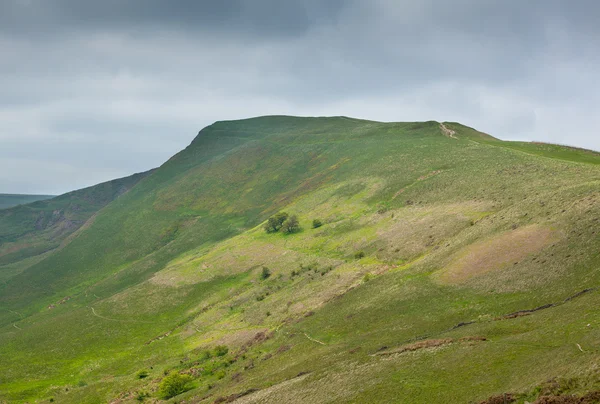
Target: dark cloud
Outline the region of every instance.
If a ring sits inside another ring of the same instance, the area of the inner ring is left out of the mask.
[[[534,0],[530,1],[454,0],[287,1],[267,0],[192,1],[130,0],[84,1],[80,0],[0,0],[0,192],[61,192],[157,166],[188,143],[199,128],[218,120],[269,114],[348,115],[386,121],[435,119],[459,121],[503,138],[547,141],[600,149],[599,125],[600,87],[596,78],[600,65],[600,27],[600,2],[584,0]]]
[[[314,23],[333,18],[342,8],[343,2],[339,0],[329,0],[325,2],[314,0],[296,2],[275,0],[180,0],[176,1],[156,0],[114,0],[92,1],[70,0],[8,0],[0,4],[0,24],[4,32],[33,37],[50,33],[72,35],[73,29],[87,31],[120,30],[134,32],[150,29],[157,30],[177,30],[224,35],[280,35],[286,37],[303,33]]]

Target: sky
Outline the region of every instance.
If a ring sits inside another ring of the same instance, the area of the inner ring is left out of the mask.
[[[384,121],[457,121],[503,139],[543,141],[600,150],[600,3],[596,0],[325,0],[176,0],[0,0],[0,193],[58,194],[156,167],[190,143],[199,130],[215,121],[275,114],[311,116],[341,115]]]

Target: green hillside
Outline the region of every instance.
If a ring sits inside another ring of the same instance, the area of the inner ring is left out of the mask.
[[[152,171],[110,181],[90,187],[51,198],[0,210],[0,281],[4,283],[8,279],[34,263],[47,257],[49,253],[55,251],[70,242],[80,228],[93,219],[94,214],[115,199],[125,193],[139,181]]]
[[[544,395],[591,399],[600,391],[600,321],[596,308],[600,301],[600,153],[558,146],[502,141],[455,122],[383,123],[342,117],[312,118],[273,116],[217,123],[203,129],[188,147],[142,179],[130,177],[126,192],[105,192],[103,199],[80,190],[76,200],[95,201],[83,209],[71,199],[62,216],[78,218],[54,221],[58,198],[0,212],[0,292],[0,400],[15,402],[101,403],[158,402],[164,398],[164,384],[178,373],[190,379],[171,401],[197,403],[409,402],[413,403],[534,402]],[[264,231],[264,222],[279,211],[298,216],[301,229],[290,233]]]
[[[0,209],[4,209],[18,205],[26,204],[41,200],[45,200],[54,197],[50,195],[36,195],[14,194],[0,194]]]

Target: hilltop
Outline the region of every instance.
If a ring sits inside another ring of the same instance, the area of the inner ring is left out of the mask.
[[[597,365],[600,327],[595,308],[600,301],[600,222],[600,153],[537,143],[507,142],[453,122],[382,123],[344,117],[310,118],[271,116],[215,123],[201,130],[189,146],[153,171],[86,190],[0,212],[0,367],[0,399],[70,403],[159,401],[158,386],[169,371],[190,375],[189,390],[175,399],[190,402],[412,402],[419,403],[476,402],[509,392],[518,402],[534,401],[541,395],[585,395],[600,390]],[[264,232],[264,221],[280,211],[298,216],[300,230],[290,234]]]

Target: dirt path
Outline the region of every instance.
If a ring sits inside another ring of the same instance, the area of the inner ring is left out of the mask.
[[[322,345],[326,345],[325,343],[315,339],[311,337],[306,333],[303,334],[311,341],[318,343]]]
[[[440,123],[440,128],[443,134],[448,137],[455,139],[457,139],[459,138],[455,136],[456,134],[456,132],[455,131],[448,128],[443,124],[445,123]]]
[[[91,310],[93,315],[99,318],[110,321],[123,322],[128,322],[143,323],[150,324],[153,322],[137,320],[129,319],[116,319],[107,317],[97,314],[94,308],[90,307]]]
[[[14,322],[13,325],[16,329],[21,330],[23,329],[19,327],[18,327]]]

